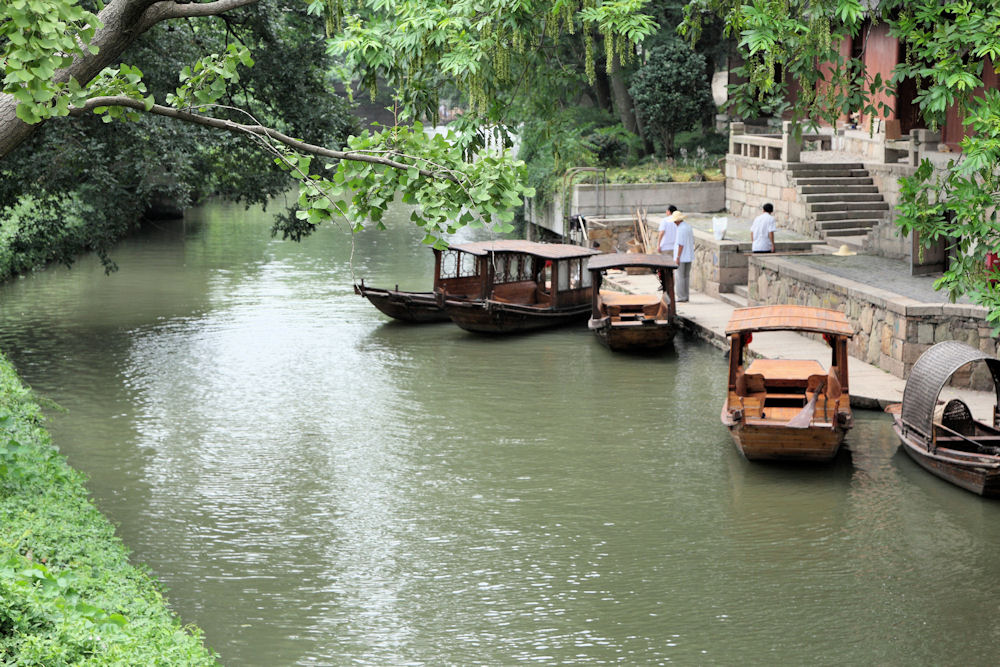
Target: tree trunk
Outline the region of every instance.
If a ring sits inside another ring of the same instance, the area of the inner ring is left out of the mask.
[[[615,53],[612,64],[610,79],[615,108],[625,129],[634,134],[639,134],[638,127],[634,111],[634,104],[626,86],[620,65],[619,56]]]
[[[82,56],[77,56],[69,67],[56,72],[53,80],[63,83],[72,77],[85,86],[104,68],[116,64],[121,55],[139,36],[161,21],[174,18],[216,15],[235,8],[255,3],[259,0],[218,0],[206,3],[190,3],[171,0],[113,0],[97,15],[104,26],[96,31],[90,45],[98,47],[98,53],[94,56],[86,50]],[[16,100],[9,94],[0,94],[0,161],[30,136],[40,124],[28,125],[16,118]]]
[[[614,109],[608,77],[603,68],[598,66],[595,73],[595,82],[592,87],[599,107],[603,110],[613,113]]]

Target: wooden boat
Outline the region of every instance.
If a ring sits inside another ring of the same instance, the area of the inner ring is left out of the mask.
[[[676,332],[676,310],[673,285],[673,272],[677,265],[670,256],[665,255],[638,253],[612,253],[590,257],[587,268],[592,275],[592,313],[588,325],[602,343],[612,350],[633,352],[661,349],[671,344]],[[660,285],[660,293],[635,295],[601,290],[604,275],[609,270],[622,269],[634,267],[650,268],[658,274]]]
[[[743,455],[750,460],[829,461],[835,457],[853,420],[850,404],[847,342],[854,332],[843,313],[832,310],[793,305],[742,308],[734,311],[726,330],[731,342],[728,390],[721,417]],[[831,348],[831,361],[828,369],[815,360],[757,359],[744,368],[744,353],[755,332],[785,331],[820,334]]]
[[[482,242],[454,245],[439,254],[438,263],[445,262],[445,253],[458,253],[457,264],[463,266],[472,265],[476,270],[462,282],[457,281],[434,287],[439,302],[452,320],[465,330],[487,333],[513,333],[561,325],[585,319],[591,309],[590,273],[583,268],[587,257],[599,254],[598,250],[567,244],[548,244],[517,240],[495,240]]]
[[[893,416],[895,430],[901,441],[905,452],[926,470],[960,487],[986,497],[1000,497],[1000,413],[994,405],[992,426],[975,420],[966,404],[959,399],[951,399],[941,408],[938,398],[944,386],[959,369],[972,362],[984,361],[990,371],[1000,404],[1000,361],[960,342],[946,341],[937,344],[925,351],[913,366],[907,379],[901,404],[890,405],[886,410]]]
[[[378,310],[395,319],[406,322],[415,323],[444,322],[450,319],[438,302],[433,292],[411,292],[398,290],[398,286],[391,290],[365,286],[363,279],[360,284],[354,284],[355,293],[367,298]]]
[[[442,294],[457,301],[479,297],[482,289],[481,266],[475,257],[467,255],[456,249],[435,250],[435,264],[433,284],[433,291],[426,292],[400,291],[398,285],[392,290],[366,286],[363,280],[354,286],[355,293],[366,298],[383,313],[397,320],[412,323],[446,322],[451,320],[443,306]]]

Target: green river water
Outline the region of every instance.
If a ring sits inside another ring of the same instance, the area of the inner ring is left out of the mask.
[[[886,415],[860,412],[847,452],[832,465],[801,467],[750,464],[741,458],[719,418],[727,364],[720,350],[681,334],[672,352],[657,358],[618,356],[601,347],[584,326],[515,337],[487,338],[444,324],[413,327],[390,322],[352,291],[352,272],[374,285],[428,289],[433,260],[417,229],[398,216],[384,232],[363,232],[354,240],[333,226],[298,244],[270,239],[268,216],[236,207],[210,206],[142,233],[113,253],[121,269],[110,277],[90,258],[0,286],[0,347],[39,394],[65,409],[51,412],[50,430],[72,465],[88,473],[94,497],[139,561],[150,565],[183,620],[203,627],[208,643],[228,665],[661,664],[993,664],[1000,645],[1000,503],[985,501],[929,476],[899,451]]]

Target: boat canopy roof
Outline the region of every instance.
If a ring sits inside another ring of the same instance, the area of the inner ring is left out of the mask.
[[[734,311],[726,328],[726,335],[741,332],[794,330],[853,337],[854,331],[843,312],[827,309],[796,305],[776,305],[741,308]]]
[[[526,254],[553,260],[577,258],[600,254],[600,250],[569,244],[558,244],[540,243],[522,240],[499,239],[495,240],[450,245],[450,249],[480,256],[486,255],[492,252],[505,252]]]
[[[638,267],[660,268],[672,270],[678,268],[671,255],[639,253],[609,253],[590,257],[587,267],[589,271],[599,271],[611,268]]]
[[[985,361],[991,373],[998,400],[1000,400],[1000,361],[966,344],[956,341],[944,341],[933,346],[923,353],[913,366],[907,379],[903,395],[901,411],[901,419],[905,426],[929,440],[933,431],[934,412],[941,390],[955,372],[968,363],[981,360]]]

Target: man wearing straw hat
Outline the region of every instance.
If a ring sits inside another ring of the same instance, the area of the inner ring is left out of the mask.
[[[694,239],[693,230],[689,224],[685,222],[685,215],[680,212],[674,212],[673,220],[676,225],[676,236],[674,252],[674,259],[678,266],[676,273],[675,294],[677,302],[687,302],[689,298],[689,291],[691,264],[694,258]]]
[[[660,253],[673,253],[675,243],[676,229],[673,218],[677,210],[676,206],[670,204],[667,209],[667,215],[661,221],[659,225],[659,232],[657,242],[657,248]]]

